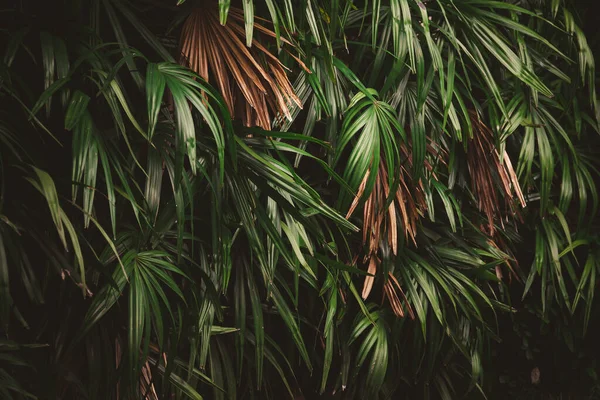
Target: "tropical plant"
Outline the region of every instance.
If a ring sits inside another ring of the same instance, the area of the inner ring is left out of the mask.
[[[568,343],[598,330],[594,298],[600,266],[597,153],[600,113],[596,92],[594,58],[575,5],[565,0],[391,0],[387,1],[291,0],[237,1],[74,0],[58,2],[16,2],[0,14],[3,38],[0,71],[0,389],[1,398],[145,399],[330,398],[481,398],[498,391],[498,344],[513,327],[523,341],[541,323]],[[526,342],[527,359],[540,361]]]

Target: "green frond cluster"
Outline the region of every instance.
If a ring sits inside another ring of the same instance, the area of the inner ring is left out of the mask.
[[[592,38],[584,34],[585,6],[562,0],[264,0],[223,1],[73,0],[58,2],[23,1],[1,7],[0,28],[0,398],[5,399],[455,399],[515,397],[505,383],[511,349],[521,375],[543,383],[552,379],[551,353],[563,351],[545,343],[559,343],[589,374],[578,382],[600,392],[595,356],[587,353],[590,335],[598,334],[597,275],[600,271],[599,179],[600,119]],[[573,396],[585,396],[574,384]]]

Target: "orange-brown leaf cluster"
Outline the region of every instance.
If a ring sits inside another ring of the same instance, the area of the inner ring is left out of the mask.
[[[272,116],[279,114],[291,119],[290,106],[293,102],[299,107],[303,106],[295,93],[286,73],[286,68],[279,59],[257,40],[253,39],[251,49],[245,45],[245,32],[243,26],[243,11],[235,8],[230,9],[228,22],[224,25],[220,25],[218,15],[212,9],[198,8],[191,12],[183,26],[180,43],[181,63],[189,67],[208,82],[214,82],[220,91],[233,118],[240,118],[246,126],[257,126],[267,130],[271,129]],[[255,22],[254,27],[258,32],[273,38],[275,33]]]

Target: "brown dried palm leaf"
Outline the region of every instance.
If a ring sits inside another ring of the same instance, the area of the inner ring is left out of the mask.
[[[362,294],[362,298],[365,299],[368,297],[372,289],[374,281],[374,276],[377,270],[378,259],[377,259],[376,255],[371,255],[369,264],[368,269],[368,273],[372,275],[365,277]]]
[[[399,317],[405,317],[404,309],[402,306],[402,302],[398,296],[399,292],[407,309],[410,318],[414,320],[415,316],[406,296],[399,283],[395,276],[390,272],[388,275],[388,279],[384,285],[384,293],[390,304],[395,315]]]
[[[499,197],[499,191],[503,198],[505,211],[515,215],[517,211],[514,205],[515,195],[523,208],[526,204],[518,180],[509,157],[505,150],[501,156],[494,144],[492,131],[480,120],[478,114],[474,111],[470,111],[470,116],[473,129],[473,134],[467,154],[467,163],[471,181],[471,188],[478,201],[478,207],[487,217],[487,229],[482,229],[493,237],[495,232],[494,222],[498,220],[502,223],[501,201]]]
[[[398,171],[399,184],[395,193],[391,193],[388,181],[388,170],[383,159],[380,163],[374,185],[363,206],[363,244],[365,248],[364,263],[368,262],[368,273],[375,275],[379,262],[377,255],[382,240],[386,241],[395,256],[398,251],[398,229],[401,228],[406,239],[410,239],[416,247],[417,222],[426,209],[426,203],[423,185],[421,180],[415,182],[410,172],[412,165],[411,144],[408,142],[400,146],[402,156],[406,161]],[[405,315],[397,293],[398,291],[404,300],[410,315],[414,317],[412,310],[396,278],[391,275],[384,285],[384,295],[388,300],[395,314],[400,317]],[[371,170],[369,170],[361,182],[356,195],[346,216],[348,218],[354,213],[365,193]],[[429,143],[426,148],[429,155],[445,164],[445,158],[447,154],[438,150],[434,143]],[[364,299],[368,298],[374,283],[374,276],[367,276],[364,281],[362,295]],[[435,177],[431,163],[426,159],[425,168]],[[386,203],[390,196],[395,198],[386,208]],[[392,281],[396,284],[394,288]]]
[[[414,183],[409,172],[410,164],[401,167],[398,178],[399,182],[394,201],[385,209],[383,209],[390,195],[390,188],[388,184],[388,173],[385,163],[381,162],[379,166],[376,180],[373,189],[365,201],[363,208],[363,243],[368,246],[366,258],[371,254],[377,252],[381,237],[387,237],[388,244],[392,247],[393,254],[397,254],[398,244],[397,230],[400,225],[407,239],[411,239],[416,246],[415,240],[418,220],[426,208],[425,197],[421,181]],[[362,180],[355,197],[346,216],[348,218],[353,214],[363,197],[370,174],[370,170]]]
[[[208,82],[215,82],[223,97],[232,116],[241,119],[246,126],[257,126],[270,131],[272,115],[279,114],[291,119],[289,106],[293,103],[302,108],[301,101],[296,95],[286,73],[286,67],[257,40],[253,39],[251,48],[246,47],[243,14],[242,10],[231,8],[227,25],[221,25],[215,7],[204,7],[193,10],[184,23],[180,38],[181,63],[189,67]],[[256,31],[274,39],[275,33],[255,22]],[[285,43],[290,44],[285,40],[281,40]]]
[[[406,168],[401,169],[399,177],[400,182],[395,194],[391,193],[388,181],[388,171],[383,161],[379,166],[373,190],[367,198],[363,207],[363,243],[365,247],[365,262],[369,260],[368,272],[374,275],[377,271],[378,262],[377,254],[381,240],[386,240],[393,253],[397,255],[398,247],[398,227],[401,226],[407,239],[410,238],[416,246],[416,234],[418,218],[425,208],[425,199],[421,183],[414,185]],[[388,282],[384,285],[384,291],[396,315],[401,316],[405,315],[395,290]],[[357,207],[360,199],[363,195],[370,173],[367,173],[360,185],[356,196],[347,215],[349,217]],[[374,276],[367,276],[364,281],[362,296],[366,299],[370,293],[374,282]],[[390,196],[396,197],[385,209],[385,204]]]
[[[420,217],[426,209],[426,202],[422,183],[420,180],[415,183],[410,172],[411,162],[412,158],[403,144],[401,151],[406,153],[408,164],[401,167],[399,175],[399,184],[395,194],[395,204],[397,204],[400,214],[401,225],[406,238],[411,240],[416,247],[417,223]],[[393,253],[397,255],[397,237],[392,244]],[[386,184],[388,178],[386,168],[384,166],[382,177]],[[432,167],[428,164],[426,164],[427,169]]]
[[[142,395],[143,400],[158,400],[158,396],[153,383],[153,379],[152,374],[149,363],[147,361],[142,368],[142,375],[140,378],[140,391]]]

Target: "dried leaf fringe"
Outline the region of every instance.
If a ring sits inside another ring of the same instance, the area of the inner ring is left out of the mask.
[[[227,24],[221,25],[215,8],[197,8],[191,12],[183,25],[180,42],[180,63],[190,68],[207,81],[215,83],[222,95],[232,117],[241,119],[244,125],[261,127],[266,130],[271,130],[272,115],[280,114],[291,120],[290,106],[294,104],[302,109],[301,101],[296,95],[286,73],[286,67],[265,47],[257,40],[253,39],[251,48],[246,47],[243,11],[231,7]],[[256,31],[271,38],[275,38],[275,33],[255,22]],[[291,44],[286,40],[281,40],[286,44]]]
[[[467,154],[467,163],[471,181],[471,188],[477,200],[479,210],[483,212],[487,219],[487,226],[483,231],[491,236],[495,235],[495,221],[502,223],[502,204],[506,212],[516,215],[518,211],[515,206],[515,196],[522,207],[526,206],[525,200],[516,175],[509,157],[505,149],[500,156],[493,140],[493,132],[480,120],[478,114],[471,109],[470,115],[473,132],[473,137],[469,143]],[[499,199],[499,193],[504,201]]]

